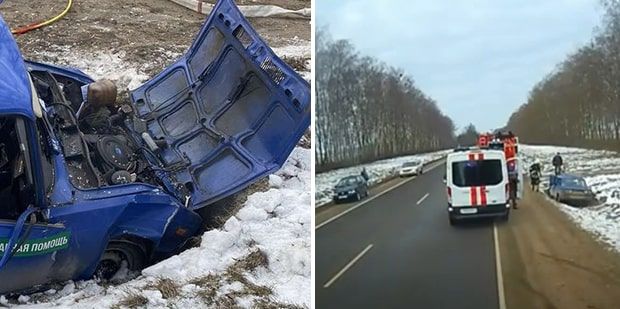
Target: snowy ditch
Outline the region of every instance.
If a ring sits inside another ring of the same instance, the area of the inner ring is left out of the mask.
[[[542,146],[520,145],[520,151],[524,170],[536,161],[542,163],[543,169],[543,177],[541,181],[541,189],[547,189],[550,176],[553,172],[551,161],[552,157],[558,152],[562,155],[567,173],[583,176],[586,182],[596,194],[598,198],[606,201],[601,205],[579,208],[573,207],[550,200],[572,220],[584,229],[592,233],[601,241],[620,252],[620,154],[615,152],[552,146]]]
[[[297,147],[282,169],[269,177],[269,189],[265,192],[258,192],[249,196],[244,206],[219,229],[208,231],[202,235],[201,245],[144,269],[138,277],[125,283],[117,285],[103,285],[94,280],[66,283],[61,287],[30,295],[22,295],[17,298],[18,307],[29,308],[98,308],[144,306],[151,308],[231,307],[284,306],[310,307],[311,294],[311,196],[310,191],[311,171],[310,164],[311,150]],[[0,296],[0,305],[11,305],[4,296]]]
[[[315,175],[315,186],[316,190],[315,194],[316,206],[317,208],[331,202],[334,191],[334,187],[341,178],[352,175],[359,175],[364,168],[365,168],[369,176],[369,184],[374,185],[380,183],[396,176],[400,167],[406,162],[415,162],[419,164],[424,164],[438,159],[444,156],[452,150],[444,150],[442,151],[398,157],[355,166],[337,169]]]

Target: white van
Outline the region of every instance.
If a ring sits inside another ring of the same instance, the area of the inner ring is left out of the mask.
[[[461,149],[449,154],[446,163],[446,180],[448,200],[448,208],[450,224],[454,224],[463,219],[478,217],[499,217],[504,220],[508,220],[510,208],[509,195],[509,186],[507,166],[504,152],[498,150],[476,149]]]

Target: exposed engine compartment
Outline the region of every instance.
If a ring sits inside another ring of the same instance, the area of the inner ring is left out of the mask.
[[[72,80],[43,71],[32,71],[31,76],[39,97],[43,101],[47,109],[47,116],[52,130],[60,142],[72,183],[77,187],[83,189],[137,182],[159,185],[155,172],[144,156],[149,150],[139,144],[130,133],[126,124],[136,122],[132,106],[128,104],[116,104],[116,86],[111,82],[106,80],[89,85],[88,102],[84,103],[84,97],[81,85]]]

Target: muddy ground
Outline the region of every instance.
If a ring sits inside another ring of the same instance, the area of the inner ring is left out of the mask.
[[[33,60],[67,64],[63,53],[74,53],[95,54],[101,52],[116,54],[124,61],[138,66],[140,71],[150,77],[172,62],[188,48],[207,16],[192,11],[167,0],[77,0],[64,18],[49,26],[17,37],[17,41],[25,57]],[[261,18],[252,18],[250,22],[271,47],[278,47],[305,44],[310,41],[311,29],[309,19]],[[63,10],[66,5],[66,0],[41,1],[29,0],[6,0],[0,7],[0,13],[8,24],[14,28],[53,17]],[[240,0],[237,4],[274,4],[290,9],[310,8],[310,0],[296,0],[292,1],[276,0]]]
[[[620,308],[620,255],[577,226],[541,193],[535,193],[527,189],[518,210],[513,210],[509,223],[498,224],[499,239],[507,308],[588,308],[592,309],[613,308]]]

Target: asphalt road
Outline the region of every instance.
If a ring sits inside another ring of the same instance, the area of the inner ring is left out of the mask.
[[[316,308],[325,308],[498,308],[498,294],[492,221],[481,221],[456,227],[449,226],[446,205],[445,187],[442,182],[446,167],[440,166],[374,199],[316,230]]]

